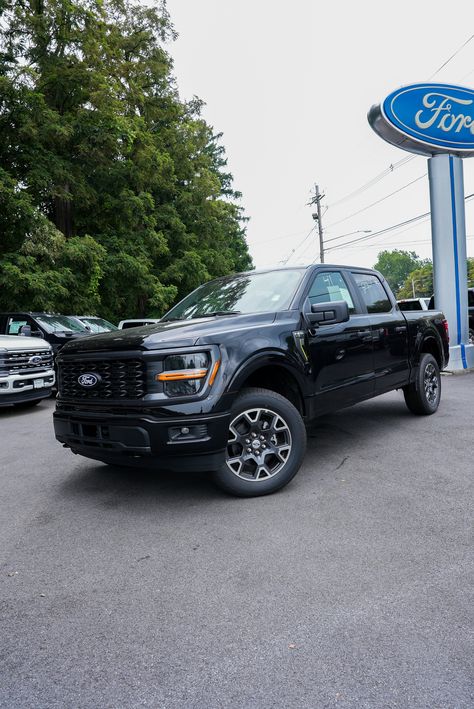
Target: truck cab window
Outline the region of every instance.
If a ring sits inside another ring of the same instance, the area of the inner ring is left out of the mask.
[[[23,319],[19,320],[14,318],[9,318],[7,329],[7,335],[19,335],[21,327],[28,324],[27,320]]]
[[[360,291],[368,313],[387,313],[392,311],[392,305],[384,288],[377,276],[369,274],[354,272],[353,276]]]
[[[343,301],[347,302],[351,314],[355,311],[354,304],[347,285],[341,273],[339,272],[323,272],[317,274],[311,287],[308,297],[311,305],[328,302],[339,301]]]

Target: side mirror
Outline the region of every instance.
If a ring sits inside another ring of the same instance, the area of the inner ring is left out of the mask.
[[[44,336],[42,331],[40,330],[34,330],[31,332],[31,336],[39,338],[43,338]]]
[[[32,333],[32,329],[30,325],[28,324],[24,324],[26,325],[21,326],[18,334],[21,336],[31,337]]]
[[[330,325],[349,321],[349,309],[346,301],[334,301],[332,302],[325,302],[311,305],[311,311],[305,315],[309,323],[314,326]]]

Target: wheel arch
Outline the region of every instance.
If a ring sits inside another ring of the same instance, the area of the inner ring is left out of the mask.
[[[268,352],[263,355],[258,355],[244,362],[234,374],[226,390],[236,392],[248,387],[255,387],[268,389],[282,395],[294,405],[303,417],[305,415],[304,390],[302,375],[297,368],[289,362],[283,353],[275,352]]]
[[[430,331],[423,336],[418,347],[416,355],[417,364],[419,364],[422,354],[431,354],[436,360],[441,371],[444,361],[443,354],[443,349],[441,341],[438,334],[432,331]]]

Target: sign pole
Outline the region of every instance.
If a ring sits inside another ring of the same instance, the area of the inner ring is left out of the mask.
[[[468,304],[467,299],[467,266],[463,167],[462,158],[447,154],[438,154],[428,159],[428,168],[430,192],[435,308],[443,311],[448,320],[450,331],[450,354],[449,369],[460,370],[474,367],[474,346],[469,344]]]

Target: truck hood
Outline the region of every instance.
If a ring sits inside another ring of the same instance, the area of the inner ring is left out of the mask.
[[[155,350],[188,347],[200,344],[200,340],[208,344],[218,344],[219,336],[225,333],[253,328],[258,329],[263,325],[273,323],[276,313],[263,313],[259,314],[217,316],[181,321],[162,322],[155,324],[83,338],[67,343],[60,352],[66,354],[89,352],[120,350]]]
[[[26,349],[39,351],[43,350],[47,351],[51,349],[50,344],[43,339],[38,337],[30,337],[14,335],[0,335],[0,349],[17,350],[24,350]]]

